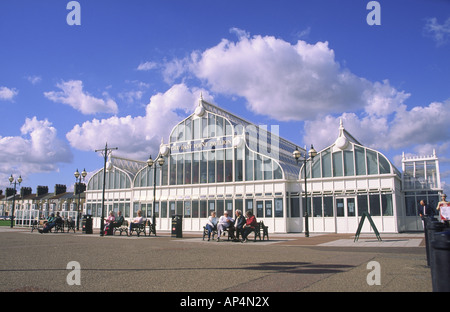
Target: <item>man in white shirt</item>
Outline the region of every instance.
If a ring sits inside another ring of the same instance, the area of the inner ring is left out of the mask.
[[[217,240],[220,241],[220,237],[223,231],[233,224],[234,220],[230,217],[228,215],[228,211],[225,211],[223,216],[220,217],[219,220],[217,227]]]

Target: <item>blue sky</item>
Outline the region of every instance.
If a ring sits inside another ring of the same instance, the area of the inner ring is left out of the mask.
[[[279,126],[280,135],[302,146],[313,144],[318,150],[333,143],[338,134],[339,119],[343,119],[345,128],[365,145],[381,151],[401,170],[401,155],[429,155],[435,149],[440,159],[441,179],[450,193],[450,78],[450,0],[379,1],[381,25],[368,25],[366,18],[371,11],[366,8],[369,1],[362,0],[274,1],[262,0],[219,1],[215,0],[107,1],[79,0],[81,25],[68,25],[66,18],[73,10],[65,8],[69,1],[53,0],[39,1],[5,0],[0,2],[0,106],[3,118],[0,124],[0,187],[7,187],[10,174],[23,177],[23,186],[48,185],[52,191],[54,184],[66,184],[70,189],[74,182],[73,171],[85,169],[91,173],[103,166],[102,159],[94,150],[108,145],[120,148],[115,155],[141,160],[156,154],[162,136],[166,142],[170,131],[177,122],[192,112],[200,93],[208,100],[255,123]]]

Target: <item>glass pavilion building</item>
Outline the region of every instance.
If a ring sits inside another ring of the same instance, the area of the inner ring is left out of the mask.
[[[317,156],[303,168],[303,158],[297,163],[292,154],[297,147],[304,156],[306,151],[275,134],[276,129],[258,126],[205,101],[201,98],[195,112],[179,123],[173,129],[167,143],[161,142],[158,158],[163,157],[165,161],[161,167],[157,162],[150,168],[146,162],[111,156],[108,161],[105,182],[103,180],[103,169],[98,170],[89,180],[86,192],[85,213],[94,215],[94,226],[99,226],[102,206],[102,190],[105,183],[104,216],[109,211],[121,211],[126,218],[133,218],[140,209],[149,219],[154,211],[157,230],[171,230],[172,215],[183,215],[183,231],[202,231],[210,212],[214,210],[219,217],[226,210],[234,215],[236,209],[243,211],[252,210],[258,220],[262,220],[272,233],[304,232],[305,212],[309,215],[309,228],[310,232],[345,233],[355,233],[362,213],[369,212],[379,232],[393,233],[408,230],[406,218],[405,197],[402,188],[402,175],[385,156],[375,150],[365,147],[346,131],[341,123],[336,141],[330,146],[318,152]],[[308,203],[305,199],[305,170],[307,183]],[[367,221],[362,230],[368,232],[372,231]]]

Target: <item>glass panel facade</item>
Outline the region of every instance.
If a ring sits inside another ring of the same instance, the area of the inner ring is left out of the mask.
[[[300,217],[300,206],[299,197],[294,197],[290,199],[290,217],[294,218],[299,217]]]
[[[343,161],[342,152],[336,152],[332,154],[333,168],[333,176],[335,177],[339,177],[343,176]]]
[[[424,189],[425,187],[425,166],[423,162],[416,162],[415,165],[415,189]]]
[[[321,172],[320,157],[315,157],[313,161],[312,168],[312,178],[321,178]]]
[[[331,196],[325,196],[323,199],[324,217],[332,217],[334,216],[333,207],[333,197]]]
[[[380,204],[380,195],[378,194],[370,194],[369,197],[370,211],[370,215],[373,216],[379,216],[381,215]]]
[[[354,217],[356,215],[356,211],[355,198],[347,198],[347,216],[350,217]]]
[[[366,175],[366,171],[365,156],[364,149],[355,145],[355,163],[356,175]]]
[[[351,151],[344,151],[344,172],[345,176],[351,176],[355,175],[354,165],[354,161],[353,152]]]
[[[313,197],[313,202],[312,200],[313,208],[313,217],[321,217],[323,216],[322,211],[322,197]]]
[[[202,118],[190,117],[174,128],[170,138],[170,146],[171,154],[167,158],[161,172],[158,177],[157,185],[180,185],[204,183],[227,183],[245,181],[254,181],[283,179],[284,174],[281,166],[271,158],[257,152],[262,148],[269,153],[273,150],[268,143],[272,140],[272,136],[268,136],[262,147],[257,140],[252,139],[246,142],[251,142],[257,150],[253,150],[246,145],[236,148],[232,147],[232,137],[226,136],[232,133],[232,126],[225,118],[208,113]],[[137,175],[134,183],[134,187],[145,187],[152,186],[151,173],[143,168]],[[258,136],[260,130],[255,126],[251,132]],[[197,140],[200,136],[202,140]]]
[[[343,217],[345,216],[345,212],[344,199],[342,198],[337,198],[336,201],[336,216],[339,217]]]
[[[383,216],[393,216],[393,209],[392,194],[381,194],[382,208],[382,212]]]
[[[437,180],[437,175],[436,162],[434,161],[426,161],[426,181],[427,187],[431,189],[436,188],[438,187]]]
[[[274,215],[276,217],[283,217],[283,199],[281,198],[275,198],[274,201],[275,210]]]
[[[391,173],[390,165],[388,161],[383,155],[379,154],[378,153],[379,167],[379,173],[382,174],[387,174]]]
[[[378,174],[378,170],[377,153],[373,151],[369,150],[366,150],[367,164],[368,175],[374,175]]]
[[[332,176],[331,163],[331,154],[329,150],[329,149],[322,152],[321,151],[322,171],[322,177],[330,177]]]
[[[357,197],[358,215],[359,216],[363,216],[361,215],[365,212],[368,213],[368,204],[367,195],[365,194],[363,195],[358,195]]]

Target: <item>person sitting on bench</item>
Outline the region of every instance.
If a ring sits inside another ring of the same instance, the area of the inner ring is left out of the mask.
[[[216,213],[213,211],[212,211],[207,223],[205,227],[208,233],[208,241],[210,241],[211,233],[215,230],[217,230],[217,222]]]
[[[241,210],[237,209],[235,213],[236,215],[234,226],[233,231],[234,229],[234,233],[232,234],[234,242],[235,241],[239,241],[240,232],[241,234],[242,232],[244,224],[245,226],[246,221],[245,217],[242,214]]]
[[[247,236],[253,231],[254,231],[257,224],[256,218],[251,211],[247,211],[246,214],[247,218],[246,223],[243,227],[242,234],[242,238],[241,242],[245,242],[248,241]]]
[[[115,221],[112,222],[111,226],[112,228],[116,227],[120,227],[123,224],[124,218],[122,215],[122,212],[119,210],[117,213],[117,218],[116,216]]]
[[[220,237],[223,231],[231,226],[233,226],[232,225],[234,221],[231,217],[228,216],[228,211],[225,211],[223,216],[220,217],[219,220],[217,227],[217,241],[220,241]]]
[[[142,211],[140,210],[138,210],[137,213],[137,217],[134,218],[133,221],[130,222],[129,231],[129,235],[131,235],[132,229],[140,226],[138,225],[143,223]]]
[[[56,224],[58,222],[61,220],[62,220],[59,214],[59,212],[57,212],[56,218],[54,213],[50,213],[52,214],[48,217],[47,221],[44,226],[43,229],[38,229],[39,233],[48,233]]]
[[[105,219],[105,223],[104,230],[105,235],[111,235],[112,233],[112,224],[115,220],[114,212],[110,210],[108,218]]]

